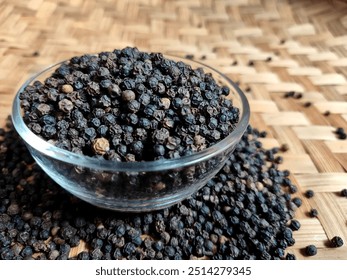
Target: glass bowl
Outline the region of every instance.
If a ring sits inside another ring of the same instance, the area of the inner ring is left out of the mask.
[[[117,162],[93,158],[74,153],[54,146],[33,133],[27,126],[23,120],[19,96],[26,86],[30,85],[37,80],[44,82],[64,61],[49,67],[27,80],[18,91],[13,102],[12,115],[12,120],[15,128],[26,144],[31,154],[41,168],[56,182],[63,188],[77,197],[98,207],[127,212],[142,212],[161,209],[177,203],[190,196],[207,183],[223,166],[244,133],[249,123],[250,113],[249,105],[246,97],[236,84],[223,74],[209,66],[195,61],[177,57],[165,55],[168,59],[179,60],[195,68],[202,67],[206,73],[211,73],[219,85],[224,85],[230,88],[229,97],[233,100],[233,105],[239,108],[240,114],[239,121],[232,133],[222,140],[206,149],[196,153],[176,159],[172,159],[142,162]]]

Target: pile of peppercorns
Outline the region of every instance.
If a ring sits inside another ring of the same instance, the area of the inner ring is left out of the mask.
[[[35,162],[8,120],[7,129],[0,129],[0,259],[186,259],[206,258],[213,259],[296,259],[293,254],[285,253],[285,249],[295,243],[292,232],[300,229],[300,223],[294,217],[295,211],[302,203],[300,199],[290,197],[297,190],[288,177],[290,171],[281,171],[277,168],[278,164],[277,148],[267,150],[263,148],[258,138],[267,135],[249,127],[233,154],[219,173],[204,187],[193,196],[172,207],[159,211],[136,214],[129,214],[106,211],[92,206],[67,193],[47,176]],[[344,242],[338,235],[330,241],[332,247],[342,247]],[[85,250],[73,256],[70,249],[77,246],[84,241]],[[304,249],[307,255],[314,255],[318,251],[313,244]],[[309,189],[305,194],[310,199],[315,193]],[[346,196],[345,188],[340,196]]]
[[[160,211],[136,214],[125,214],[98,209],[70,195],[52,181],[36,164],[15,131],[10,126],[6,131],[2,129],[0,133],[0,259],[186,259],[204,258],[217,259],[295,259],[294,255],[285,253],[286,248],[294,244],[292,230],[299,230],[300,224],[293,219],[295,210],[300,204],[298,200],[291,198],[290,189],[293,185],[288,177],[289,172],[277,170],[278,148],[264,150],[258,138],[266,135],[249,127],[235,151],[223,168],[209,183],[193,196],[174,206]],[[82,241],[86,243],[84,251],[75,256],[70,255],[71,248],[79,245]]]
[[[195,69],[180,61],[174,61],[166,58],[160,53],[147,53],[128,47],[121,50],[71,58],[68,62],[64,63],[49,77],[42,83],[36,80],[32,85],[28,85],[20,95],[21,106],[24,110],[24,120],[30,129],[36,134],[60,148],[85,155],[119,161],[150,161],[165,158],[176,158],[202,150],[216,143],[230,134],[239,120],[239,112],[230,99],[224,98],[231,92],[227,86],[218,85],[211,74],[207,73],[201,68]]]

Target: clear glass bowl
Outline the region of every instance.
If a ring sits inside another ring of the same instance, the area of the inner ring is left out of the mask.
[[[56,147],[34,134],[23,121],[19,97],[24,88],[37,80],[42,82],[53,73],[56,68],[66,61],[56,64],[35,75],[25,82],[16,94],[13,104],[12,113],[13,124],[20,136],[25,142],[32,156],[43,170],[56,182],[62,187],[77,197],[98,207],[127,212],[138,212],[156,210],[170,206],[190,196],[207,183],[222,167],[246,130],[249,122],[250,112],[249,105],[246,97],[233,81],[218,71],[206,65],[191,60],[165,55],[170,59],[183,61],[195,68],[202,67],[206,73],[211,73],[217,82],[230,88],[230,97],[233,101],[234,106],[238,107],[240,111],[239,121],[235,129],[230,135],[211,147],[191,155],[176,159],[160,160],[148,162],[116,162],[93,158],[70,152]]]

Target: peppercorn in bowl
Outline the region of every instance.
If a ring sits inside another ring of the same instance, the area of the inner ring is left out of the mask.
[[[222,167],[243,135],[249,123],[250,112],[247,98],[234,82],[218,71],[209,66],[192,60],[156,53],[146,53],[130,47],[124,49],[72,58],[52,66],[37,74],[24,83],[15,97],[12,110],[12,118],[14,126],[36,161],[47,174],[62,187],[79,198],[99,207],[120,211],[137,212],[159,209],[172,205],[190,196],[207,183]]]

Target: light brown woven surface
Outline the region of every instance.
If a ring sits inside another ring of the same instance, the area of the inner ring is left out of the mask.
[[[184,0],[174,1],[152,0],[123,1],[105,0],[95,1],[79,0],[9,0],[0,2],[0,123],[9,114],[14,93],[30,75],[49,65],[72,56],[124,47],[128,45],[137,46],[142,50],[179,54],[193,54],[196,59],[206,56],[205,62],[215,67],[239,82],[242,89],[250,88],[247,93],[251,106],[252,115],[251,120],[252,125],[269,133],[269,137],[263,142],[267,148],[287,143],[290,149],[284,155],[283,167],[292,171],[291,179],[298,185],[298,196],[303,197],[303,205],[297,212],[297,218],[303,226],[295,234],[296,244],[287,251],[295,253],[299,259],[307,259],[302,253],[302,248],[313,243],[319,248],[318,254],[310,259],[347,259],[347,199],[339,196],[340,189],[347,188],[347,141],[338,140],[333,132],[337,126],[347,128],[347,1],[265,0]],[[328,240],[336,235],[342,236],[346,244],[338,249],[327,248]],[[283,98],[284,93],[291,90],[303,93],[303,99]],[[308,189],[315,190],[316,196],[308,201],[301,195]],[[309,218],[308,211],[315,207],[319,213],[318,218]],[[328,116],[322,115],[328,110],[332,113]],[[313,103],[310,107],[303,106],[307,102]],[[255,66],[248,65],[251,60]]]

